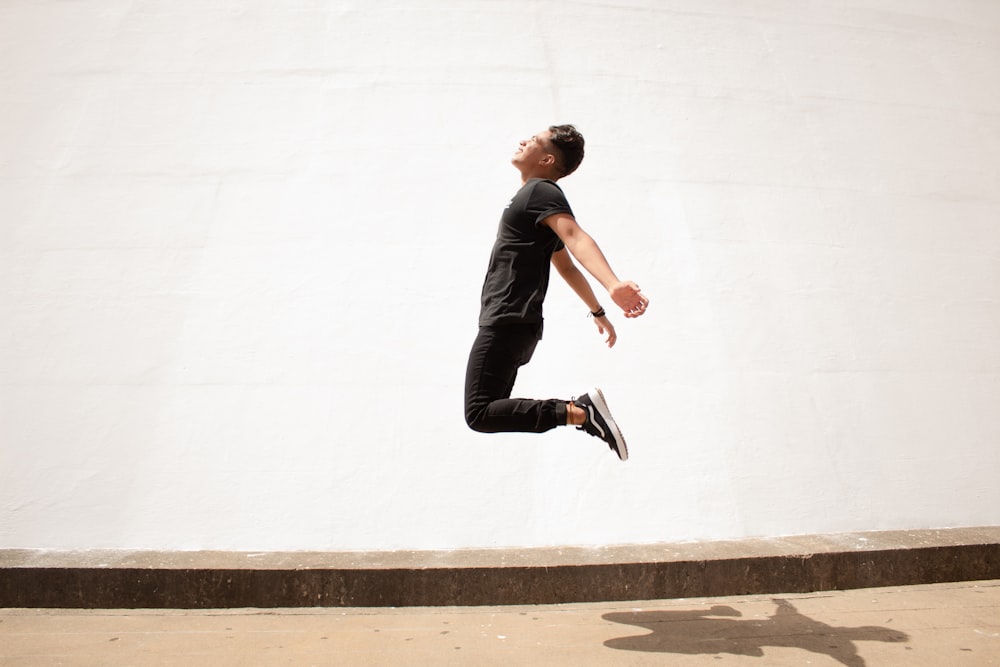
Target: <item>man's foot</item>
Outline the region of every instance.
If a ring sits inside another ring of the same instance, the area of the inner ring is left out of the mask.
[[[587,393],[573,400],[574,405],[584,410],[586,417],[585,422],[576,428],[604,440],[623,462],[628,459],[628,453],[625,441],[617,424],[611,415],[601,390],[595,387]]]

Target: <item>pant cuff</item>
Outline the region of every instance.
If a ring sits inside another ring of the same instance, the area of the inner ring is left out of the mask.
[[[559,401],[556,405],[555,410],[556,423],[560,426],[567,425],[567,417],[568,411],[567,406],[567,402],[563,401]]]

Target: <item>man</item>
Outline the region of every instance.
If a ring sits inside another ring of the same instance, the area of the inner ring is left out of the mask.
[[[520,142],[511,162],[521,173],[522,186],[503,212],[482,292],[479,332],[469,356],[466,376],[465,409],[467,425],[479,432],[544,432],[561,425],[571,425],[605,441],[623,462],[628,456],[627,446],[599,387],[571,400],[510,399],[518,369],[530,360],[543,331],[542,306],[548,286],[550,263],[585,304],[610,348],[617,340],[615,329],[582,272],[576,267],[570,254],[606,289],[612,301],[621,308],[627,319],[642,316],[649,302],[635,283],[619,281],[595,241],[580,228],[557,181],[575,171],[584,157],[584,137],[571,125],[559,125]]]

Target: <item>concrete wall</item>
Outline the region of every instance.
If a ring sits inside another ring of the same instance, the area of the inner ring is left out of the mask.
[[[999,524],[1000,507],[1000,4],[987,0],[533,2],[246,0],[6,0],[0,14],[0,547],[288,550],[432,548],[622,543]],[[519,380],[518,394],[567,397],[601,383],[630,443],[633,459],[622,465],[598,442],[568,428],[542,436],[485,436],[468,431],[461,416],[465,356],[475,334],[478,294],[499,214],[519,182],[508,161],[516,142],[553,122],[575,122],[588,138],[588,157],[564,186],[583,226],[596,237],[621,275],[638,281],[653,301],[647,317],[619,322],[620,345],[608,352],[568,287],[552,284],[545,340]]]

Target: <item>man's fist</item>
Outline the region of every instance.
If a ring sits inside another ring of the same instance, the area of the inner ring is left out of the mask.
[[[641,294],[639,286],[633,282],[629,281],[625,281],[615,285],[609,290],[609,294],[613,301],[620,307],[627,318],[632,318],[641,316],[645,312],[649,302],[648,298]]]

